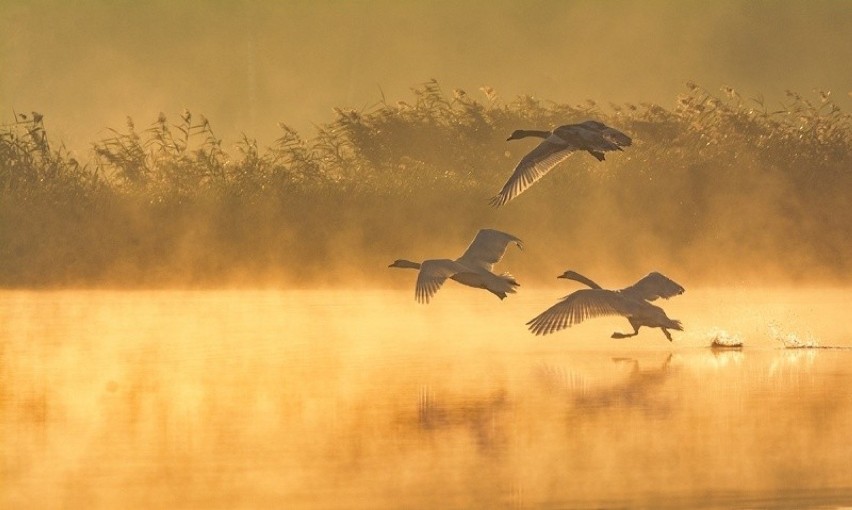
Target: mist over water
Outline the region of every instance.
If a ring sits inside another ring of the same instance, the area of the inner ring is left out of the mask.
[[[348,291],[113,292],[105,291],[11,292],[0,293],[0,319],[3,323],[0,419],[4,507],[51,507],[64,502],[72,507],[287,508],[511,508],[631,506],[674,507],[804,506],[848,502],[851,496],[848,431],[852,423],[852,397],[847,384],[850,351],[787,349],[771,338],[769,322],[780,321],[789,329],[806,327],[826,344],[852,347],[843,318],[845,291],[730,293],[699,289],[666,307],[688,327],[670,343],[657,331],[644,330],[633,340],[611,340],[608,333],[627,326],[623,319],[593,321],[548,337],[534,337],[522,323],[554,298],[551,291],[512,296],[515,302],[482,301],[474,290],[448,285],[429,307],[414,304],[411,293]],[[704,332],[722,326],[738,330],[746,347],[733,351],[711,350]],[[785,305],[807,300],[809,307]]]
[[[212,2],[0,1],[0,508],[777,508],[852,505],[852,402],[848,313],[852,268],[852,83],[850,79],[852,7],[843,1],[599,2]],[[544,337],[533,336],[523,325],[579,285],[554,278],[570,268],[613,290],[659,270],[687,290],[658,304],[685,326],[670,343],[658,329],[644,328],[632,339],[611,339],[612,332],[630,332],[624,317],[597,318]],[[487,203],[538,140],[505,140],[516,129],[548,129],[594,118],[628,134],[634,143],[600,162],[587,153],[574,154],[510,203],[495,209]],[[448,281],[427,306],[414,302],[415,271],[387,268],[393,260],[455,259],[481,228],[498,228],[522,239],[525,249],[510,249],[494,270],[513,274],[521,286],[505,299]]]

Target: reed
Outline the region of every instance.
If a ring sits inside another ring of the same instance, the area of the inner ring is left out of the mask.
[[[129,118],[125,127],[92,144],[92,161],[80,163],[46,134],[43,115],[19,114],[0,131],[0,285],[210,284],[276,280],[308,284],[337,280],[326,271],[344,249],[349,266],[364,271],[388,257],[411,253],[413,249],[447,248],[484,225],[498,225],[549,251],[539,257],[594,269],[603,266],[627,274],[651,268],[671,268],[713,282],[732,273],[747,277],[829,281],[847,278],[852,268],[848,190],[852,189],[852,119],[822,91],[809,98],[789,91],[784,104],[771,108],[761,97],[747,98],[728,86],[716,94],[690,82],[671,108],[649,103],[602,106],[593,100],[571,105],[522,96],[505,102],[494,89],[483,87],[475,97],[459,89],[446,94],[434,79],[414,89],[411,100],[391,104],[384,100],[364,111],[341,108],[308,139],[281,123],[281,136],[265,149],[247,135],[229,146],[216,136],[208,119],[184,110],[173,123],[163,114],[141,132]],[[516,128],[549,128],[594,117],[632,135],[635,145],[601,163],[578,153],[499,213],[487,207],[487,198],[495,193],[529,145],[504,140]],[[544,268],[532,278],[550,275]]]

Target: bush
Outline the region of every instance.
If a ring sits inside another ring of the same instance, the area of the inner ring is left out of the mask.
[[[206,118],[184,111],[174,125],[162,114],[141,133],[129,118],[125,130],[93,144],[94,160],[83,165],[49,143],[41,114],[20,115],[0,132],[0,285],[164,285],[293,283],[306,284],[338,283],[362,276],[384,282],[383,266],[397,257],[444,257],[459,253],[478,228],[492,226],[512,232],[527,241],[529,252],[512,260],[519,278],[547,279],[567,268],[614,272],[627,278],[658,268],[687,279],[719,283],[735,280],[828,280],[847,277],[850,268],[852,208],[846,197],[852,183],[852,122],[823,92],[813,101],[791,92],[783,108],[771,112],[760,98],[747,99],[726,86],[718,97],[691,82],[671,110],[654,104],[612,105],[604,111],[593,100],[574,107],[523,96],[506,103],[487,86],[480,101],[457,89],[447,96],[434,80],[415,89],[412,103],[382,104],[367,112],[341,109],[308,140],[282,123],[282,134],[271,147],[262,150],[246,135],[227,152]],[[515,128],[546,128],[596,118],[633,136],[634,145],[602,162],[577,153],[512,202],[496,211],[487,205],[532,143],[504,141]]]

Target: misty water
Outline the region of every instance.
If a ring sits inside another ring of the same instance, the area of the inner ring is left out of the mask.
[[[567,293],[564,288],[527,289],[502,302],[483,292],[448,283],[429,306],[415,304],[412,291],[319,290],[145,291],[7,291],[0,293],[0,508],[439,508],[754,507],[831,505],[852,501],[852,349],[786,349],[781,339],[819,342],[820,347],[851,347],[847,289],[692,289],[662,305],[687,328],[670,344],[658,330],[644,330],[634,339],[613,340],[610,333],[630,330],[624,318],[600,318],[543,338],[528,334],[523,323]],[[743,349],[710,349],[710,340],[720,332],[743,339]]]

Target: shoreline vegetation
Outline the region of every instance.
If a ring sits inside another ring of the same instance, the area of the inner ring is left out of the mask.
[[[487,86],[472,94],[459,90],[446,92],[433,80],[415,88],[409,102],[381,103],[366,111],[335,109],[335,117],[308,139],[281,123],[281,136],[266,149],[246,134],[233,145],[217,137],[209,120],[187,111],[170,118],[161,113],[154,122],[140,127],[132,120],[92,146],[90,159],[80,162],[47,134],[42,114],[14,112],[15,119],[0,124],[0,288],[137,286],[320,285],[371,279],[379,283],[392,282],[384,269],[392,259],[459,252],[480,227],[496,227],[519,236],[532,249],[512,261],[512,270],[532,281],[551,282],[555,274],[568,268],[627,276],[658,269],[682,279],[720,285],[744,281],[844,284],[852,281],[852,117],[833,103],[828,92],[814,92],[811,97],[788,92],[784,104],[770,106],[725,86],[716,94],[690,82],[671,108],[646,103],[602,106],[591,100],[575,106],[524,96],[505,100]],[[634,145],[602,162],[576,153],[513,202],[498,210],[487,205],[531,143],[505,141],[513,129],[545,129],[595,118],[632,136]]]

